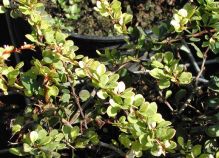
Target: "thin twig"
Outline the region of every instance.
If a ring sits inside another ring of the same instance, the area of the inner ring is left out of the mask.
[[[91,95],[89,99],[81,106],[82,110],[87,107],[96,94],[96,90],[94,89],[91,93]],[[72,124],[75,122],[80,115],[80,111],[79,108],[70,120],[69,123]]]
[[[124,157],[126,155],[123,151],[116,147],[110,144],[105,143],[100,141],[99,144],[100,146],[111,149],[112,150],[113,150],[119,154],[120,154],[120,156]]]
[[[160,42],[156,42],[159,44],[169,44],[183,40],[185,38],[189,38],[193,37],[194,38],[199,37],[205,34],[211,33],[215,33],[216,31],[216,29],[212,29],[210,30],[204,30],[200,32],[184,36],[185,37],[179,37],[174,39],[168,38]]]
[[[67,76],[68,81],[73,85],[70,86],[72,94],[74,98],[76,104],[80,113],[80,114],[85,121],[85,128],[87,129],[88,128],[87,125],[85,118],[85,116],[83,112],[83,110],[80,104],[80,100],[75,91],[74,85],[72,84],[73,82],[73,78],[72,80],[71,75],[67,68],[65,64],[63,64],[67,73],[68,73]]]
[[[196,78],[196,87],[198,83],[198,79],[200,78],[201,75],[202,77],[202,74],[205,68],[205,63],[207,58],[207,54],[209,50],[209,47],[208,47],[205,52],[203,56],[203,60],[202,63],[201,68]]]
[[[194,93],[191,93],[191,94],[183,105],[180,109],[178,113],[179,114],[180,114],[187,108],[185,107],[189,107],[188,106],[191,102],[194,95]]]
[[[206,60],[205,65],[212,64],[219,64],[219,61],[216,59],[209,59],[211,60]],[[190,63],[186,63],[185,66],[188,67],[192,65]],[[201,62],[197,62],[198,65],[202,65],[202,60]]]
[[[192,37],[199,37],[205,34],[211,33],[215,33],[216,31],[216,29],[212,29],[208,30],[204,30],[200,32],[193,34],[185,36],[189,38]]]
[[[65,141],[63,141],[64,143],[72,149],[75,150],[75,146],[74,148],[69,142]]]
[[[182,40],[183,45],[184,44],[188,51],[187,50],[187,54],[193,66],[197,73],[201,72],[200,71],[200,68],[197,63],[188,45],[185,41],[186,40]]]
[[[145,75],[149,73],[151,71],[147,70],[143,70],[145,71],[132,71],[132,73],[136,74],[140,74]]]
[[[164,101],[165,105],[167,105],[170,110],[173,111],[174,111],[174,110],[170,104],[167,100]]]
[[[198,113],[201,114],[201,112],[193,106],[190,104],[187,105]]]
[[[209,80],[202,78],[198,78],[198,80],[197,78],[198,82],[203,82],[201,83],[208,84],[209,82]]]
[[[163,101],[164,101],[164,104],[167,105],[167,106],[171,111],[175,111],[174,110],[170,104],[163,96],[161,91],[159,91],[159,95],[161,96]]]

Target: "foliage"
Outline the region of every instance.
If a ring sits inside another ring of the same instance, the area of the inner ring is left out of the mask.
[[[217,108],[218,98],[218,77],[214,75],[207,88],[200,81],[206,81],[203,75],[204,68],[208,52],[214,55],[218,54],[218,3],[211,0],[199,0],[193,3],[188,3],[181,9],[175,12],[173,20],[167,24],[163,24],[153,29],[153,35],[149,35],[139,28],[133,29],[133,34],[137,34],[138,40],[128,41],[125,47],[126,54],[121,53],[119,49],[113,50],[106,49],[99,60],[93,59],[76,53],[78,48],[73,41],[67,39],[68,34],[62,32],[58,24],[45,10],[44,4],[34,0],[15,0],[12,9],[9,2],[5,0],[0,9],[2,14],[9,8],[13,17],[19,16],[27,20],[32,28],[32,32],[25,37],[33,44],[25,44],[17,48],[10,46],[0,47],[0,89],[6,94],[11,90],[21,93],[30,99],[30,103],[26,108],[22,116],[17,116],[11,123],[12,139],[19,144],[11,148],[10,152],[19,156],[50,157],[61,157],[64,151],[71,149],[73,155],[80,149],[97,149],[102,146],[110,148],[122,156],[131,157],[141,157],[149,153],[154,156],[173,156],[209,158],[218,155],[218,116]],[[128,34],[127,24],[132,21],[132,15],[122,12],[121,3],[117,0],[110,2],[106,0],[97,1],[96,10],[103,16],[111,18],[118,33]],[[24,72],[20,69],[24,66],[23,62],[19,63],[14,68],[6,63],[12,53],[20,53],[24,50],[29,49],[35,51],[36,47],[42,54],[42,59],[32,59],[30,69]],[[197,69],[197,63],[191,50],[195,51],[198,57],[202,62],[197,74],[187,71],[185,62],[188,62],[182,53],[186,52],[193,66]],[[106,132],[105,126],[112,128],[117,133],[112,137],[111,130],[107,134],[111,141],[105,143],[102,133]],[[71,18],[76,18],[76,12],[69,10],[65,12]],[[203,100],[203,92],[208,88],[208,100]],[[175,118],[170,121],[164,120],[163,114]],[[66,9],[66,1],[58,1],[62,7]],[[167,105],[169,109],[162,113],[163,105]],[[178,137],[176,144],[174,135],[180,135],[184,137]],[[133,81],[136,77],[140,78],[140,83]],[[188,108],[194,110],[195,116],[189,110],[186,114]],[[129,87],[138,83],[140,86]],[[194,141],[190,141],[190,137],[194,137]],[[130,69],[128,63],[132,65]]]
[[[53,0],[52,2],[56,4],[58,3],[58,6],[60,6],[60,9],[64,11],[65,17],[70,20],[77,20],[80,16],[80,11],[81,11],[79,6],[79,2],[80,4],[81,0],[68,0],[70,1],[62,0]]]
[[[179,145],[180,153],[181,153],[187,158],[197,158],[195,157],[202,158],[212,158],[215,156],[213,155],[208,153],[209,150],[213,150],[209,148],[216,148],[213,146],[207,145],[210,144],[214,143],[214,140],[207,140],[205,143],[206,146],[205,147],[206,149],[203,149],[202,145],[198,144],[193,146],[191,140],[187,140],[187,142],[185,142],[185,141],[182,137],[178,137],[177,141]],[[204,152],[202,151],[204,150]]]
[[[183,72],[183,65],[179,65],[179,60],[174,59],[173,54],[172,52],[168,52],[164,53],[158,53],[151,57],[151,66],[154,68],[149,72],[151,76],[159,80],[158,83],[160,89],[164,89],[169,87],[170,85],[170,81],[171,81],[177,84],[189,84],[192,80],[192,74],[189,72]]]
[[[112,125],[120,129],[119,136],[119,140],[123,146],[130,150],[137,156],[141,156],[143,151],[150,150],[151,154],[159,156],[175,148],[176,144],[171,140],[175,134],[175,130],[171,127],[171,123],[164,120],[158,112],[156,103],[150,103],[145,100],[142,95],[134,93],[133,88],[126,88],[124,82],[119,81],[119,75],[107,70],[106,66],[98,61],[74,53],[77,49],[71,40],[66,40],[67,34],[61,32],[57,27],[53,19],[45,11],[43,4],[36,1],[19,0],[17,11],[24,15],[33,29],[32,33],[25,36],[41,49],[43,57],[41,61],[37,59],[33,59],[31,68],[25,72],[18,71],[19,67],[15,69],[17,73],[13,77],[13,82],[19,86],[19,91],[27,96],[34,98],[38,98],[42,101],[36,103],[32,100],[33,104],[28,106],[24,116],[26,118],[17,118],[14,122],[12,126],[15,136],[22,134],[22,139],[18,140],[24,145],[21,147],[15,147],[9,150],[16,155],[33,155],[36,157],[59,157],[58,151],[67,148],[83,148],[96,145],[99,141],[99,137],[93,128],[99,128],[91,125],[98,118],[105,122],[105,119],[111,119]],[[83,110],[85,105],[89,103],[91,97],[92,89],[98,93],[92,96],[96,103],[89,106],[95,111],[91,113],[89,109]],[[10,81],[11,77],[8,77],[7,88],[14,88]],[[33,121],[34,122],[28,130],[24,129],[28,123]],[[84,82],[88,83],[87,87],[81,88]],[[49,125],[49,129],[44,128],[45,124]],[[129,140],[128,144],[123,140]],[[109,102],[108,106],[103,104]],[[0,61],[4,63],[4,58]],[[162,136],[161,133],[167,133]],[[6,73],[3,77],[7,77]]]
[[[97,0],[96,5],[97,5],[94,9],[99,12],[102,16],[106,17],[110,17],[112,20],[114,24],[114,27],[118,33],[119,34],[127,34],[128,32],[127,26],[126,25],[132,21],[133,16],[131,14],[127,13],[122,13],[122,11],[121,2],[117,0],[113,0],[111,3],[107,0],[100,0],[102,1]]]

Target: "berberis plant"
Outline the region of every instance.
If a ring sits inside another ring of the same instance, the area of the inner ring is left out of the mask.
[[[134,54],[128,55],[115,50],[106,50],[99,60],[90,58],[76,53],[78,48],[73,41],[67,39],[68,35],[61,30],[54,19],[45,10],[44,4],[34,0],[15,0],[11,2],[3,0],[3,4],[0,8],[1,13],[10,11],[13,17],[21,17],[28,21],[32,29],[32,33],[25,35],[30,44],[25,43],[18,48],[11,46],[5,46],[0,48],[1,55],[0,60],[0,88],[6,96],[10,89],[29,98],[30,102],[26,107],[23,115],[19,115],[10,122],[12,136],[10,140],[10,152],[18,156],[43,157],[60,157],[65,155],[75,157],[80,157],[80,151],[93,150],[96,154],[102,150],[101,156],[122,157],[149,157],[149,153],[154,156],[173,157],[204,158],[219,157],[217,137],[219,133],[217,105],[218,101],[218,79],[216,74],[209,83],[203,73],[206,62],[207,55],[212,52],[212,56],[218,53],[218,26],[219,16],[218,3],[211,0],[200,0],[188,3],[181,9],[175,12],[173,19],[170,23],[164,23],[153,29],[154,35],[147,35],[139,28],[133,30],[133,34],[137,32],[139,36],[138,40],[128,42],[127,48],[134,50]],[[119,0],[107,1],[97,1],[96,10],[104,16],[110,16],[115,24],[115,29],[120,33],[128,33],[127,25],[132,19],[132,15],[122,12]],[[22,61],[14,67],[6,64],[8,58],[14,53],[21,53],[25,49],[40,50],[42,58],[31,60],[32,66],[25,72],[21,70],[24,65]],[[191,65],[199,72],[196,76],[186,69]],[[138,70],[134,71],[127,67],[129,63],[137,65]],[[141,82],[135,83],[127,73],[139,78]],[[185,64],[188,61],[181,52],[186,52],[192,64]],[[202,60],[200,69],[193,54]],[[166,105],[171,110],[162,110],[162,105]],[[168,119],[173,119],[169,121],[161,116],[169,115]],[[144,88],[132,87],[126,85],[137,85]],[[204,97],[203,90],[208,94],[209,98]],[[191,110],[196,114],[191,116]]]

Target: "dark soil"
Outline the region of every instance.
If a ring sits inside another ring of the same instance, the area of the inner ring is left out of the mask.
[[[116,35],[113,25],[110,19],[105,17],[100,16],[98,12],[94,11],[95,3],[96,0],[84,0],[80,3],[81,11],[81,17],[77,20],[70,20],[66,19],[62,10],[55,4],[48,0],[40,0],[46,4],[47,11],[53,16],[59,18],[64,24],[65,29],[68,28],[76,33],[84,35],[108,36]],[[123,0],[122,3],[123,8],[123,12],[133,12],[134,17],[131,26],[140,26],[144,29],[151,29],[155,25],[156,25],[161,21],[167,20],[171,18],[174,10],[182,7],[184,2],[180,0],[127,0]]]

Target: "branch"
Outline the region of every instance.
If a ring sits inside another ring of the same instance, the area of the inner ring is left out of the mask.
[[[207,54],[209,50],[209,47],[208,47],[205,52],[203,56],[203,60],[202,63],[201,68],[196,78],[196,83],[195,83],[197,87],[197,85],[199,80],[197,79],[201,78],[199,77],[203,75],[202,74],[205,68],[205,63],[207,58]]]
[[[182,42],[185,46],[187,48],[188,52],[186,51],[189,58],[193,66],[197,73],[201,72],[200,71],[200,68],[197,63],[190,49],[189,48],[188,44],[184,41],[186,40],[182,40]]]
[[[179,37],[174,39],[170,38],[168,38],[160,42],[156,42],[159,44],[169,44],[183,40],[184,38],[188,38],[195,37],[193,38],[199,37],[205,34],[214,33],[216,32],[216,29],[212,29],[208,30],[204,30],[200,32],[188,35],[186,35],[183,37]]]
[[[65,70],[67,73],[67,78],[71,85],[70,87],[71,89],[72,94],[74,98],[76,104],[78,108],[78,110],[80,113],[80,114],[84,120],[85,120],[85,115],[84,115],[82,107],[81,108],[79,97],[76,95],[74,85],[71,83],[73,83],[73,79],[71,77],[71,71],[70,73],[66,66],[64,62],[63,65],[65,69]],[[85,123],[85,128],[87,128],[86,120]]]
[[[180,109],[178,113],[179,114],[180,114],[184,111],[186,107],[188,107],[191,102],[194,95],[194,92],[192,92],[190,96],[188,98],[184,104]]]
[[[82,110],[87,107],[96,94],[96,90],[94,89],[91,93],[91,95],[89,99],[81,106],[81,110]],[[80,110],[79,108],[70,120],[69,123],[72,124],[75,122],[80,115]]]
[[[114,146],[110,144],[105,143],[100,141],[99,144],[100,146],[113,150],[119,154],[120,156],[125,157],[126,154],[121,150],[117,147]]]
[[[211,33],[215,33],[216,31],[216,29],[212,29],[208,30],[204,30],[200,32],[193,34],[185,36],[189,38],[192,37],[199,37],[205,34]]]

